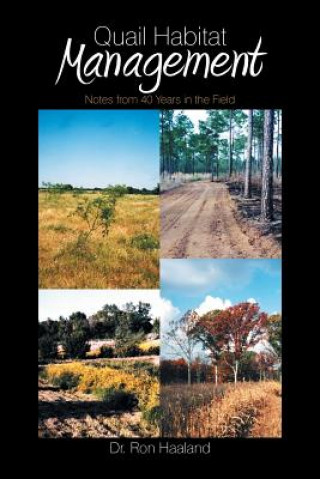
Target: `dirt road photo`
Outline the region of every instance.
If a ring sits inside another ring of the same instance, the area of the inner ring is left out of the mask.
[[[280,245],[271,237],[263,236],[257,229],[241,225],[236,214],[236,207],[229,193],[227,185],[223,183],[204,181],[188,183],[175,189],[162,193],[161,198],[161,258],[245,258],[280,257],[281,253]]]

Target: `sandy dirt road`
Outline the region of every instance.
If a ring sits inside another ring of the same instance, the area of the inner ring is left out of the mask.
[[[263,237],[256,229],[248,227],[244,229],[236,217],[236,208],[226,185],[222,183],[208,182],[202,181],[189,183],[161,195],[161,258],[245,258],[280,257],[280,246],[270,237]]]

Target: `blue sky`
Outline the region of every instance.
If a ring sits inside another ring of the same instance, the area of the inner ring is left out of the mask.
[[[172,306],[183,313],[189,309],[197,309],[202,305],[208,296],[215,299],[218,304],[235,304],[249,299],[253,299],[260,304],[262,310],[270,314],[281,310],[281,261],[276,259],[249,260],[243,259],[214,259],[210,260],[204,259],[180,259],[178,260],[161,260],[161,294],[163,299],[171,302]],[[215,304],[212,300],[207,300],[208,306]]]
[[[42,181],[69,183],[75,186],[92,187],[104,187],[110,184],[125,184],[136,187],[154,188],[159,180],[159,115],[158,110],[39,110],[39,186]]]

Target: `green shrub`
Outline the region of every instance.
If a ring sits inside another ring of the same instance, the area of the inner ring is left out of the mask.
[[[159,240],[155,238],[151,235],[145,234],[135,235],[131,240],[131,246],[143,250],[149,250],[158,249],[159,247]]]
[[[160,347],[158,346],[153,346],[149,348],[141,351],[141,355],[149,356],[154,355],[159,355],[160,353]]]
[[[126,410],[131,409],[138,404],[138,400],[135,394],[131,392],[126,391],[120,383],[120,388],[111,387],[109,388],[100,388],[95,391],[95,393],[99,400],[103,401],[107,407],[111,410]]]
[[[116,360],[118,361],[112,361],[108,362],[108,367],[117,370],[124,370],[127,372],[134,374],[138,376],[142,371],[145,372],[152,377],[159,377],[159,367],[156,365],[142,360],[138,360],[131,363],[127,361],[122,361]]]
[[[120,346],[116,348],[116,357],[123,357],[121,358],[130,357],[135,357],[140,356],[142,352],[139,347],[138,345],[132,345],[128,346]]]
[[[106,346],[102,346],[100,350],[100,355],[98,355],[102,358],[113,358],[114,356],[114,351],[112,347]]]
[[[70,372],[64,372],[59,376],[54,377],[52,381],[53,385],[60,388],[60,389],[67,390],[75,388],[79,385],[80,377]]]
[[[153,408],[149,409],[145,409],[143,412],[143,419],[147,421],[148,423],[156,425],[159,425],[162,417],[162,411],[160,407],[161,406],[154,406]]]

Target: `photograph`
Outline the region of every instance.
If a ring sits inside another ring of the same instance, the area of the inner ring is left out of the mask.
[[[161,169],[160,192],[161,236],[161,258],[281,258],[282,223],[282,110],[216,110],[161,110],[160,115],[160,157]]]
[[[277,438],[282,437],[282,332],[281,293],[281,260],[275,259],[174,259],[161,260],[162,289],[161,294],[164,305],[161,316],[160,402],[161,408],[160,436],[176,438]]]
[[[43,438],[80,438],[159,437],[159,364],[160,342],[160,316],[162,308],[162,301],[158,290],[39,290],[38,357],[38,437]]]
[[[159,131],[159,111],[133,110],[39,110],[39,288],[44,289],[88,289],[155,289],[159,287]]]

